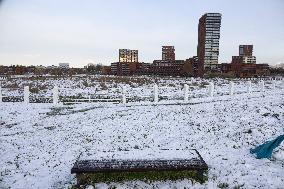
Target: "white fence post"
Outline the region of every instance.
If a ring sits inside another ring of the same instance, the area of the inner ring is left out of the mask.
[[[230,87],[230,92],[229,93],[231,97],[234,93],[234,84],[231,80],[230,85],[229,89]]]
[[[209,96],[212,97],[213,97],[214,93],[214,83],[212,82],[210,82],[209,87]]]
[[[251,93],[252,89],[251,91],[252,88],[252,84],[251,81],[248,81],[247,90],[248,93]]]
[[[2,92],[1,81],[0,84],[0,103],[2,103]]]
[[[154,86],[154,103],[157,103],[159,101],[158,96],[158,92],[159,94],[158,89],[158,87],[156,83]]]
[[[126,104],[126,88],[124,85],[122,88],[122,103],[125,104]]]
[[[54,86],[53,91],[53,104],[56,105],[57,105],[59,101],[58,92],[59,94],[58,90],[58,86]]]
[[[272,89],[275,90],[276,88],[276,81],[274,80],[272,80]]]
[[[29,86],[25,86],[24,89],[24,103],[27,104],[29,103],[29,97],[30,95]]]
[[[184,101],[187,102],[188,102],[189,96],[188,92],[189,94],[189,87],[186,83],[184,86]]]
[[[262,79],[260,83],[261,87],[261,92],[264,92],[265,84],[263,80]]]

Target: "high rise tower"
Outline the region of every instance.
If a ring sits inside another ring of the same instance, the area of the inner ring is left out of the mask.
[[[222,15],[219,13],[206,13],[199,19],[198,32],[198,43],[197,52],[199,60],[198,72],[198,76],[201,77],[204,75],[205,70],[210,70],[212,64],[218,64],[219,48],[220,31],[221,23],[221,19]]]

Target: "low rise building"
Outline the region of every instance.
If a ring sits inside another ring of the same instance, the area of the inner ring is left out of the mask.
[[[59,63],[59,68],[62,69],[69,69],[69,63]]]

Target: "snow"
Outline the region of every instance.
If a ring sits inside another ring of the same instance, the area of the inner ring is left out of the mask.
[[[101,157],[108,157],[112,154],[117,154],[122,158],[127,158],[131,152],[138,158],[147,153],[151,158],[159,158],[164,155],[158,154],[163,149],[175,150],[180,148],[179,154],[171,153],[165,155],[173,158],[184,157],[188,149],[197,149],[209,167],[208,180],[205,184],[200,184],[187,179],[175,181],[154,182],[132,181],[121,183],[100,183],[95,186],[99,188],[107,188],[113,186],[120,188],[215,188],[220,186],[251,188],[283,188],[284,184],[284,144],[280,145],[275,151],[271,160],[265,159],[256,159],[248,150],[268,140],[273,139],[283,133],[284,113],[284,87],[282,81],[277,81],[275,91],[267,81],[265,92],[260,92],[260,83],[252,81],[252,94],[245,93],[247,89],[247,81],[235,80],[234,91],[235,95],[229,96],[229,80],[215,79],[215,92],[214,97],[208,97],[208,88],[202,87],[213,80],[173,78],[165,79],[140,77],[148,82],[140,84],[134,82],[129,84],[121,82],[115,83],[115,76],[105,85],[109,86],[105,90],[99,87],[99,79],[98,75],[92,87],[75,88],[78,84],[84,82],[77,78],[58,80],[48,79],[44,85],[48,86],[47,91],[52,90],[55,84],[62,88],[74,88],[74,90],[69,90],[68,94],[72,95],[78,92],[85,94],[94,92],[101,93],[105,92],[111,96],[117,97],[122,93],[110,88],[116,86],[126,86],[129,98],[153,95],[153,83],[170,88],[159,90],[160,95],[166,93],[170,100],[162,100],[155,104],[149,101],[143,102],[131,102],[126,104],[98,103],[87,103],[56,106],[49,104],[0,103],[0,188],[13,188],[17,189],[32,188],[67,188],[76,182],[75,175],[71,175],[70,170],[81,154],[86,154],[90,149]],[[21,95],[15,90],[8,90],[7,85],[12,86],[13,82],[22,87],[29,82],[36,85],[34,81],[17,78],[15,80],[2,83],[5,95]],[[183,101],[183,86],[186,82],[190,86],[189,103]],[[35,95],[52,95],[52,92],[40,93]],[[42,81],[37,81],[39,86]],[[136,86],[135,90],[130,86]],[[123,153],[129,151],[128,155]]]
[[[91,149],[86,149],[86,151],[82,153],[79,159],[80,160],[109,160],[113,159],[118,160],[131,160],[129,161],[136,160],[181,160],[200,159],[198,155],[194,150],[188,149],[163,149],[157,150],[149,148],[147,149],[134,149],[140,147],[136,146],[130,151],[104,151],[100,152],[94,151],[91,146]]]

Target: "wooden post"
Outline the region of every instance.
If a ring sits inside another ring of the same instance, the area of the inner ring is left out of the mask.
[[[24,103],[27,104],[29,103],[29,97],[30,95],[29,86],[25,86],[24,89]]]
[[[209,96],[212,97],[214,96],[214,83],[212,82],[210,82],[209,87]]]
[[[251,81],[248,81],[247,90],[248,93],[251,93],[251,88],[252,84]]]
[[[58,93],[58,87],[56,86],[54,86],[53,91],[53,104],[56,105],[57,105],[59,100]]]
[[[122,88],[122,103],[125,104],[126,104],[126,88],[124,85]]]
[[[158,98],[158,92],[159,94],[158,89],[158,87],[156,83],[154,86],[154,103],[158,103],[159,99]]]
[[[230,85],[230,92],[229,93],[231,97],[234,93],[234,84],[231,80]]]
[[[265,88],[265,84],[263,80],[262,79],[260,83],[261,87],[261,92],[264,92]]]
[[[188,92],[189,94],[189,87],[186,83],[184,86],[184,101],[187,102],[188,102],[189,96]]]

